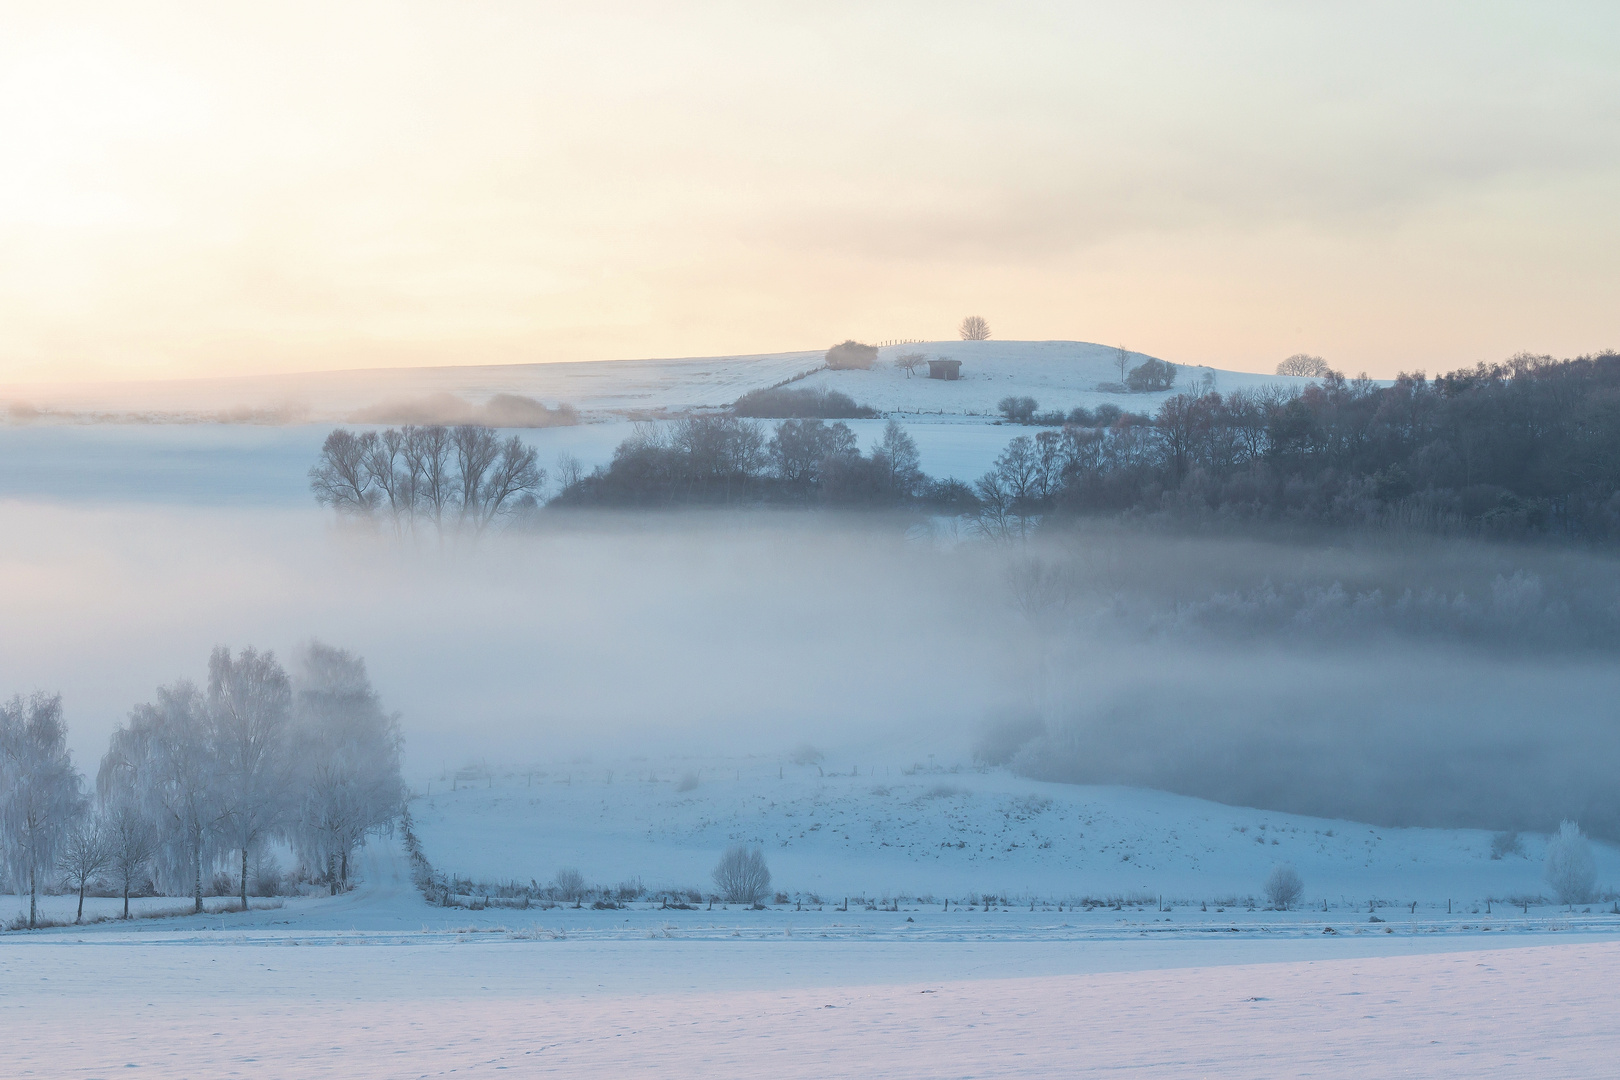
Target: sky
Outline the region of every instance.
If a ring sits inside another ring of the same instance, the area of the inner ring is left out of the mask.
[[[1620,7],[1606,3],[853,3],[417,2],[48,4],[0,0],[0,384],[159,378],[352,368],[751,353],[819,348],[845,338],[947,340],[964,314],[983,314],[999,339],[1076,339],[1118,344],[1180,362],[1262,371],[1303,350],[1350,372],[1434,371],[1529,351],[1564,356],[1620,346]]]

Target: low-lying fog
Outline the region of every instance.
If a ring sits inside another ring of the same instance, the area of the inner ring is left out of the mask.
[[[1569,814],[1600,835],[1619,836],[1620,674],[1620,581],[1615,560],[1577,552],[1427,540],[1339,547],[1225,539],[1177,539],[1097,528],[1023,548],[999,547],[881,519],[800,514],[551,516],[551,526],[443,550],[336,527],[315,512],[80,507],[0,502],[0,692],[62,691],[77,763],[93,771],[111,728],[162,682],[200,675],[213,644],[290,649],[312,637],[361,652],[387,705],[402,713],[409,775],[467,763],[686,752],[779,755],[806,740],[831,753],[990,760],[1048,780],[1136,783],[1243,804],[1401,824],[1545,828]]]

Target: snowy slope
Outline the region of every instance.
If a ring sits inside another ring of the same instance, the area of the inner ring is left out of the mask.
[[[1525,855],[1492,860],[1488,833],[1462,830],[1390,829],[1233,807],[1153,791],[1040,783],[1000,771],[914,772],[880,765],[840,766],[838,775],[756,759],[560,765],[495,778],[455,790],[442,778],[419,783],[413,808],[424,845],[439,870],[478,879],[547,882],[559,867],[573,866],[603,885],[639,877],[648,887],[708,886],[708,871],[727,844],[762,844],[780,890],[833,896],[964,898],[984,893],[1052,900],[1152,895],[1195,901],[1258,895],[1271,866],[1285,861],[1300,870],[1311,902],[1363,908],[1368,900],[1439,902],[1543,893],[1540,840],[1527,836]],[[1600,884],[1620,884],[1620,852],[1598,845]],[[682,778],[698,786],[681,792]]]
[[[25,402],[36,407],[95,412],[203,413],[240,409],[273,409],[322,423],[346,418],[355,411],[386,403],[415,400],[436,394],[450,394],[478,404],[498,393],[517,394],[552,403],[568,403],[593,416],[664,410],[680,410],[728,403],[750,389],[782,383],[823,363],[821,352],[790,352],[749,356],[355,370],[265,376],[91,384],[79,386],[17,386],[0,388],[0,402]]]
[[[822,366],[821,352],[789,352],[748,356],[319,372],[294,375],[0,389],[0,401],[86,413],[144,413],[159,421],[237,410],[272,410],[289,418],[326,423],[343,420],[366,408],[446,393],[477,404],[499,393],[519,394],[549,403],[571,403],[587,420],[724,407],[746,392],[796,379]],[[884,347],[874,370],[818,371],[794,384],[845,391],[862,403],[887,413],[994,415],[997,401],[1008,394],[1033,396],[1047,409],[1110,401],[1126,409],[1151,410],[1167,395],[1099,394],[1096,385],[1120,380],[1113,347],[1081,342],[958,341]],[[898,354],[915,351],[962,360],[962,378],[954,383],[907,376],[888,363]],[[1308,381],[1183,365],[1175,389],[1192,387],[1208,374],[1219,391],[1274,383],[1303,385]],[[1131,367],[1147,357],[1132,353]]]
[[[995,417],[999,401],[1008,396],[1032,396],[1044,412],[1110,403],[1128,411],[1152,413],[1168,396],[1207,385],[1220,392],[1271,385],[1305,386],[1313,380],[1178,365],[1176,384],[1167,392],[1147,394],[1104,393],[1096,388],[1101,384],[1120,383],[1116,348],[1083,342],[956,341],[880,348],[879,363],[870,370],[821,370],[794,385],[842,391],[859,402],[886,413],[959,415]],[[931,358],[943,356],[962,361],[960,376],[955,382],[908,375],[892,366],[893,358],[906,352],[920,352]],[[1149,358],[1144,354],[1131,353],[1126,367],[1134,367]]]

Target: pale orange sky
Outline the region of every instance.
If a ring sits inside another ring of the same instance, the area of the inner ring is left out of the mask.
[[[0,3],[0,383],[249,373],[352,367],[716,354],[818,348],[844,338],[947,338],[965,313],[986,315],[998,337],[1115,342],[1179,361],[1261,371],[1303,349],[1351,371],[1437,370],[1525,350],[1566,355],[1620,345],[1620,5],[1593,4],[573,3]]]

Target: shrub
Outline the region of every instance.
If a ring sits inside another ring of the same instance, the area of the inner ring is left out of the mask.
[[[1594,895],[1596,883],[1594,858],[1590,844],[1574,821],[1562,821],[1559,831],[1549,840],[1545,865],[1546,878],[1560,903],[1570,904],[1590,902]]]
[[[1494,834],[1491,841],[1491,859],[1498,860],[1510,854],[1523,854],[1523,846],[1519,832],[1511,830]]]
[[[877,360],[878,348],[849,340],[828,349],[826,356],[827,367],[834,369],[870,369]]]
[[[582,873],[574,868],[562,868],[557,871],[554,881],[556,892],[559,899],[572,902],[579,902],[586,893],[586,885]]]
[[[1032,419],[1038,407],[1038,403],[1034,398],[1027,396],[1009,396],[1002,399],[998,404],[998,411],[1010,421],[1018,423],[1027,423]]]
[[[771,877],[761,848],[735,845],[726,850],[712,872],[712,877],[723,898],[730,903],[756,904],[769,893]]]
[[[694,771],[688,770],[682,774],[677,783],[676,788],[676,792],[688,792],[698,788],[700,781],[698,774]]]
[[[1176,375],[1176,365],[1150,357],[1140,365],[1130,371],[1126,379],[1126,387],[1133,393],[1156,392],[1170,389],[1174,383]]]
[[[1303,893],[1303,882],[1296,870],[1289,864],[1279,864],[1273,868],[1265,883],[1264,889],[1267,899],[1273,908],[1279,910],[1287,910],[1299,901]]]
[[[776,387],[754,390],[739,397],[732,407],[732,412],[740,417],[784,419],[826,419],[869,418],[877,416],[876,410],[857,404],[849,395],[836,391],[826,391],[809,388]]]

